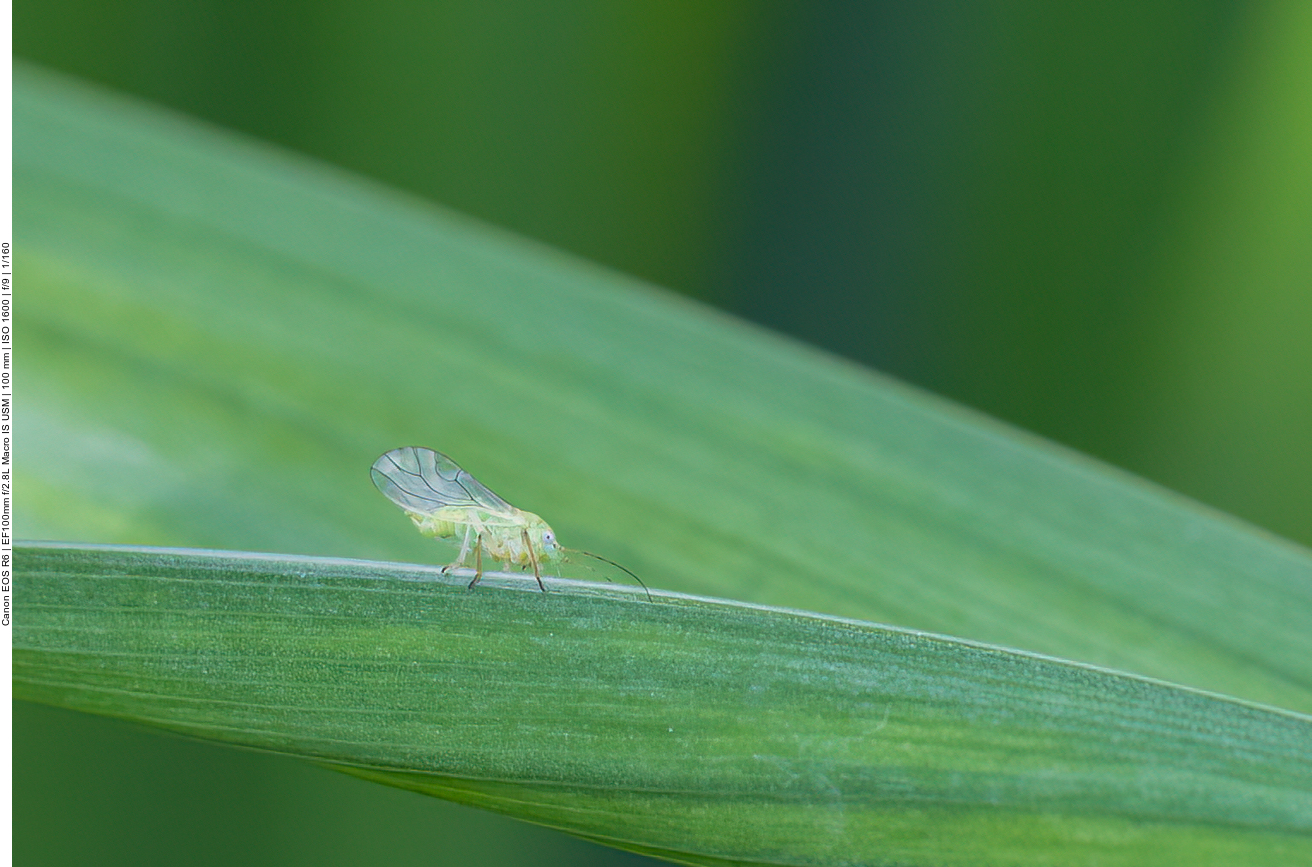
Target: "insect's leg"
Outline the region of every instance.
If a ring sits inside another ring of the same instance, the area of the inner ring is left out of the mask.
[[[483,537],[490,537],[489,529],[484,520],[475,513],[470,513],[469,518],[472,529],[477,541],[477,545],[481,554],[482,542]],[[494,553],[489,551],[495,561],[500,562]],[[481,566],[479,570],[481,574]]]
[[[545,585],[543,583],[537,554],[531,543],[527,529],[521,529],[521,535],[534,571],[535,578],[542,592],[546,593]]]
[[[457,562],[463,566],[470,550],[470,541],[474,532],[472,526],[466,525],[465,533],[462,542],[462,547]]]
[[[472,590],[474,586],[479,583],[483,573],[482,564],[482,533],[477,535],[475,545],[476,569],[476,575],[467,587]]]
[[[454,568],[463,567],[470,549],[470,541],[473,530],[472,525],[466,524],[464,536],[461,549],[459,555],[455,561],[443,567],[442,571],[445,573]]]

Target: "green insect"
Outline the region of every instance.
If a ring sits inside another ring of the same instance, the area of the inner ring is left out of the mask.
[[[530,566],[541,590],[547,592],[542,579],[543,565],[555,562],[568,562],[565,551],[578,553],[615,566],[638,581],[651,599],[644,582],[629,570],[601,556],[560,546],[551,527],[538,515],[515,508],[470,475],[446,455],[423,447],[400,447],[378,457],[370,471],[376,488],[406,513],[424,536],[461,541],[458,559],[444,567],[444,571],[463,566],[472,550],[475,558],[475,575],[468,586],[472,589],[482,578],[484,552],[496,562],[522,568]]]

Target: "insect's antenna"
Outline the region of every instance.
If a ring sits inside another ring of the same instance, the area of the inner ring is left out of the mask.
[[[621,570],[638,582],[643,589],[646,595],[647,601],[652,602],[650,591],[645,584],[635,573],[618,563],[609,559],[593,553],[579,549],[567,549],[572,551],[611,565]]]

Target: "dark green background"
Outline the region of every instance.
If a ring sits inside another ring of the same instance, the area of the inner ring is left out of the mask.
[[[702,299],[1015,422],[1305,543],[1312,543],[1312,53],[1312,6],[1222,2],[1007,3],[611,2],[232,2],[21,0],[13,9],[16,54],[326,160]],[[51,710],[22,709],[16,723],[16,863],[99,863],[436,864],[640,861],[486,816],[282,760],[185,743]]]

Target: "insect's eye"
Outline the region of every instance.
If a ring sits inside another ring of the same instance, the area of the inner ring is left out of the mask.
[[[553,531],[547,531],[543,533],[542,541],[544,546],[551,547],[555,547],[555,539]]]

